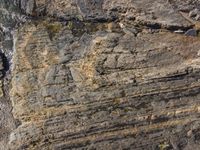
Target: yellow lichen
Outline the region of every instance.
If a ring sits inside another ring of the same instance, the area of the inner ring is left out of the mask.
[[[159,148],[161,150],[166,150],[170,145],[165,142],[161,144],[160,143]]]
[[[58,23],[60,22],[51,23],[46,21],[44,22],[43,23],[43,24],[46,28],[48,32],[51,39],[59,32],[60,32],[61,28],[62,28],[62,24]]]
[[[70,30],[72,30],[74,25],[73,26],[73,22],[71,21],[69,21],[67,25],[67,28]]]

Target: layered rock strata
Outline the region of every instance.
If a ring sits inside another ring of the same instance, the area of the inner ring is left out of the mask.
[[[11,0],[9,1],[0,1],[2,5],[0,22],[2,26],[0,37],[2,50],[1,63],[1,72],[2,92],[0,100],[0,132],[0,149],[10,150],[33,149],[53,149],[57,150],[74,149],[97,149],[172,150],[184,150],[199,149],[200,131],[200,102],[199,98],[200,90],[200,54],[199,21],[195,18],[199,13],[192,13],[199,9],[199,1],[129,0],[116,1],[106,0],[65,1],[61,0],[41,1],[28,0],[24,1]],[[11,14],[19,13],[10,19],[14,22],[10,25],[3,12]],[[12,3],[12,8],[7,6]],[[9,41],[10,45],[5,43]]]

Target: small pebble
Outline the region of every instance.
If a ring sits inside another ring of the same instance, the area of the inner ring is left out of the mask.
[[[200,15],[198,14],[195,18],[196,21],[200,20]]]
[[[189,137],[192,136],[192,130],[189,130],[187,133],[188,138]]]
[[[179,30],[174,31],[174,33],[179,33],[180,34],[184,33],[184,31],[179,29]]]
[[[190,36],[197,36],[197,31],[194,29],[189,29],[186,33],[185,31],[185,35]]]
[[[189,12],[189,17],[195,17],[198,13],[198,9],[195,9]]]

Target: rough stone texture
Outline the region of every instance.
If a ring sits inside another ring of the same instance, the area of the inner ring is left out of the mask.
[[[199,103],[198,99],[199,91],[199,54],[200,41],[198,38],[188,37],[167,32],[151,34],[142,33],[136,37],[133,35],[121,33],[109,33],[104,31],[91,34],[85,34],[77,38],[73,36],[71,32],[63,26],[52,42],[50,39],[48,33],[43,25],[40,24],[36,26],[32,25],[26,25],[19,31],[13,61],[13,68],[12,89],[10,94],[13,105],[13,111],[14,117],[20,120],[21,124],[17,129],[12,132],[10,139],[10,144],[15,149],[72,149],[91,148],[104,149],[108,148],[113,149],[119,147],[122,149],[130,148],[135,149],[155,149],[164,144],[168,147],[186,147],[198,144],[198,137],[199,121],[198,117],[199,109]],[[63,63],[59,61],[64,59],[68,59]],[[192,135],[187,135],[190,131]]]
[[[0,0],[1,7],[0,12],[0,55],[1,92],[0,103],[0,150],[37,150],[98,149],[103,150],[108,149],[161,150],[200,150],[200,143],[200,61],[200,53],[199,22],[197,18],[200,1],[182,0],[88,0],[7,0]],[[191,30],[196,32],[191,36]]]
[[[8,148],[9,134],[10,136],[11,131],[15,129],[16,127],[16,123],[13,117],[12,110],[9,93],[10,85],[10,83],[9,85],[11,79],[9,74],[9,63],[8,65],[9,60],[7,59],[11,59],[13,46],[13,40],[11,31],[16,25],[17,27],[17,22],[22,18],[23,18],[20,14],[20,10],[16,7],[11,2],[10,0],[0,0],[0,149],[3,150],[7,150]]]

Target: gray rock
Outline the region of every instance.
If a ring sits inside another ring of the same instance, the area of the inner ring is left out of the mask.
[[[192,38],[187,36],[195,36],[197,31],[192,28],[185,33],[186,36],[175,34],[183,32],[185,28],[190,28],[194,25],[177,10],[181,9],[188,13],[193,10],[190,15],[193,19],[197,14],[194,10],[200,6],[200,0],[75,0],[0,0],[0,47],[6,56],[12,56],[12,67],[0,82],[0,108],[0,150],[43,149],[132,149],[163,149],[167,148],[182,149],[199,148],[199,132],[200,127],[199,120],[200,75],[199,58],[197,54],[199,53],[200,41],[197,37]],[[17,26],[22,23],[22,12],[26,17],[31,15],[30,22]],[[0,78],[5,65],[0,56]],[[192,128],[195,123],[191,136],[186,136]],[[176,136],[175,140],[170,143],[171,136]],[[14,38],[12,32],[18,26]],[[55,34],[53,39],[49,37],[49,33]],[[44,11],[44,17],[39,16],[41,11]],[[72,24],[65,25],[71,20]],[[119,29],[119,19],[121,24]],[[79,33],[74,35],[75,31]]]
[[[190,36],[197,36],[197,31],[194,29],[189,29],[185,34],[185,35]]]
[[[199,12],[198,9],[195,9],[189,12],[189,17],[195,17],[198,13]]]
[[[199,21],[200,19],[200,14],[197,14],[195,18],[196,21]]]

